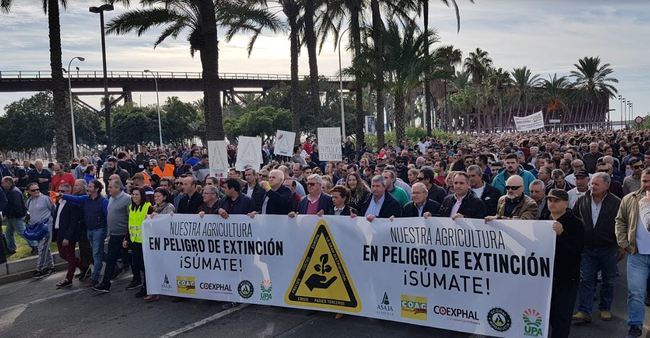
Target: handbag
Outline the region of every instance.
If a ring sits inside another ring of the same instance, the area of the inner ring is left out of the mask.
[[[49,225],[45,222],[40,222],[32,224],[28,224],[23,232],[23,235],[27,240],[38,241],[42,240],[49,232]]]

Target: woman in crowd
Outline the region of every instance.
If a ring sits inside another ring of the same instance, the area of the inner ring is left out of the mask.
[[[26,219],[28,228],[32,225],[41,223],[45,223],[49,229],[47,234],[43,238],[39,240],[37,245],[38,251],[38,257],[36,265],[36,270],[33,275],[33,278],[39,279],[47,276],[55,272],[54,268],[53,259],[49,246],[52,232],[52,214],[54,207],[51,199],[47,196],[42,194],[37,183],[30,183],[27,187],[29,197],[26,203],[28,215]]]
[[[137,297],[143,297],[147,295],[146,288],[146,284],[142,244],[142,224],[152,209],[150,204],[145,197],[145,191],[143,188],[133,187],[131,194],[132,202],[129,208],[128,233],[123,242],[123,246],[125,249],[130,247],[132,251],[132,270],[133,276],[132,280],[126,289],[129,290],[141,288],[135,295]]]
[[[84,180],[85,180],[87,184],[91,182],[96,179],[96,167],[93,165],[88,165],[86,168],[85,172],[84,170]]]
[[[366,182],[361,178],[357,172],[353,172],[348,174],[346,180],[346,187],[351,191],[348,205],[355,210],[360,210],[361,205],[363,205],[370,195],[370,190]]]
[[[154,192],[154,203],[155,203],[152,207],[152,212],[151,216],[152,218],[159,214],[173,214],[175,210],[174,206],[171,202],[172,196],[169,190],[164,188],[157,188]],[[144,300],[149,302],[153,301],[157,301],[160,299],[159,295],[153,295],[148,293]]]

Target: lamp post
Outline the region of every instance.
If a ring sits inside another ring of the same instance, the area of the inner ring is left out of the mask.
[[[85,58],[77,56],[77,57],[72,58],[69,62],[67,70],[69,90],[69,99],[71,119],[72,128],[73,148],[73,154],[74,158],[78,158],[77,150],[76,135],[74,115],[73,100],[72,90],[71,85],[71,73],[70,69],[73,61],[78,60],[82,62],[85,61]]]
[[[112,153],[111,152],[112,146],[112,142],[110,124],[110,103],[108,94],[107,75],[106,55],[105,38],[104,11],[111,11],[115,8],[110,4],[105,4],[98,7],[90,7],[89,10],[92,13],[96,13],[100,15],[100,25],[101,37],[102,55],[103,71],[104,93],[104,101],[105,121],[107,140],[107,145],[106,149],[108,154]]]
[[[147,69],[148,70],[144,70],[145,73],[150,73],[153,75],[155,84],[156,94],[157,106],[156,104],[158,118],[159,136],[159,141],[160,147],[162,150],[163,146],[162,132],[161,121],[161,117],[159,101],[159,94],[158,85],[157,81],[158,73],[155,74],[151,71]]]
[[[623,111],[622,104],[623,106],[622,99],[622,95],[620,95],[619,94],[618,99],[620,103],[620,115],[621,127],[623,124]]]
[[[622,128],[623,130],[626,123],[626,110],[627,106],[626,102],[626,98],[623,97],[622,102],[622,108],[623,108],[622,112],[623,116],[622,123]]]
[[[344,35],[351,27],[346,28],[340,35],[338,39],[338,53],[339,71],[340,93],[340,102],[341,118],[341,122],[342,130],[341,128],[343,142],[345,142],[346,134],[345,125],[344,106],[343,91],[342,72],[341,49],[341,40]]]

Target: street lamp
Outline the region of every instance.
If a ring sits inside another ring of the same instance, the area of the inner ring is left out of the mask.
[[[622,99],[622,112],[623,116],[622,123],[622,128],[623,130],[626,123],[626,109],[627,105],[626,103],[626,99],[624,96]]]
[[[69,99],[71,119],[72,127],[73,149],[73,154],[74,158],[78,158],[77,149],[76,137],[75,124],[74,116],[73,99],[71,84],[71,70],[70,70],[72,62],[76,60],[83,62],[85,61],[85,58],[77,56],[77,57],[72,58],[69,62],[67,70],[69,90]]]
[[[151,73],[153,76],[155,84],[156,93],[157,105],[156,104],[158,118],[159,136],[159,140],[161,150],[163,147],[162,131],[161,122],[161,118],[159,100],[159,94],[158,85],[157,81],[158,73],[155,74],[151,71],[147,69],[148,70],[144,70],[145,73]]]
[[[341,40],[344,35],[351,27],[348,27],[341,33],[338,39],[338,51],[339,71],[340,93],[340,109],[341,111],[342,139],[345,143],[346,133],[345,126],[344,107],[343,90],[342,73],[341,50]]]
[[[104,11],[111,11],[115,8],[110,4],[105,4],[98,7],[90,7],[89,10],[92,13],[96,13],[100,14],[100,23],[101,37],[102,53],[103,71],[104,93],[104,99],[105,121],[107,140],[107,146],[106,150],[109,155],[111,152],[112,144],[110,124],[110,103],[108,94],[107,75],[106,57],[104,15]]]

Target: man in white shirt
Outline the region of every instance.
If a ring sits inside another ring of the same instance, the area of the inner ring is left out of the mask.
[[[569,208],[574,208],[575,204],[579,197],[584,196],[589,189],[589,185],[590,177],[586,170],[579,170],[574,173],[576,186],[568,191],[569,199]]]

